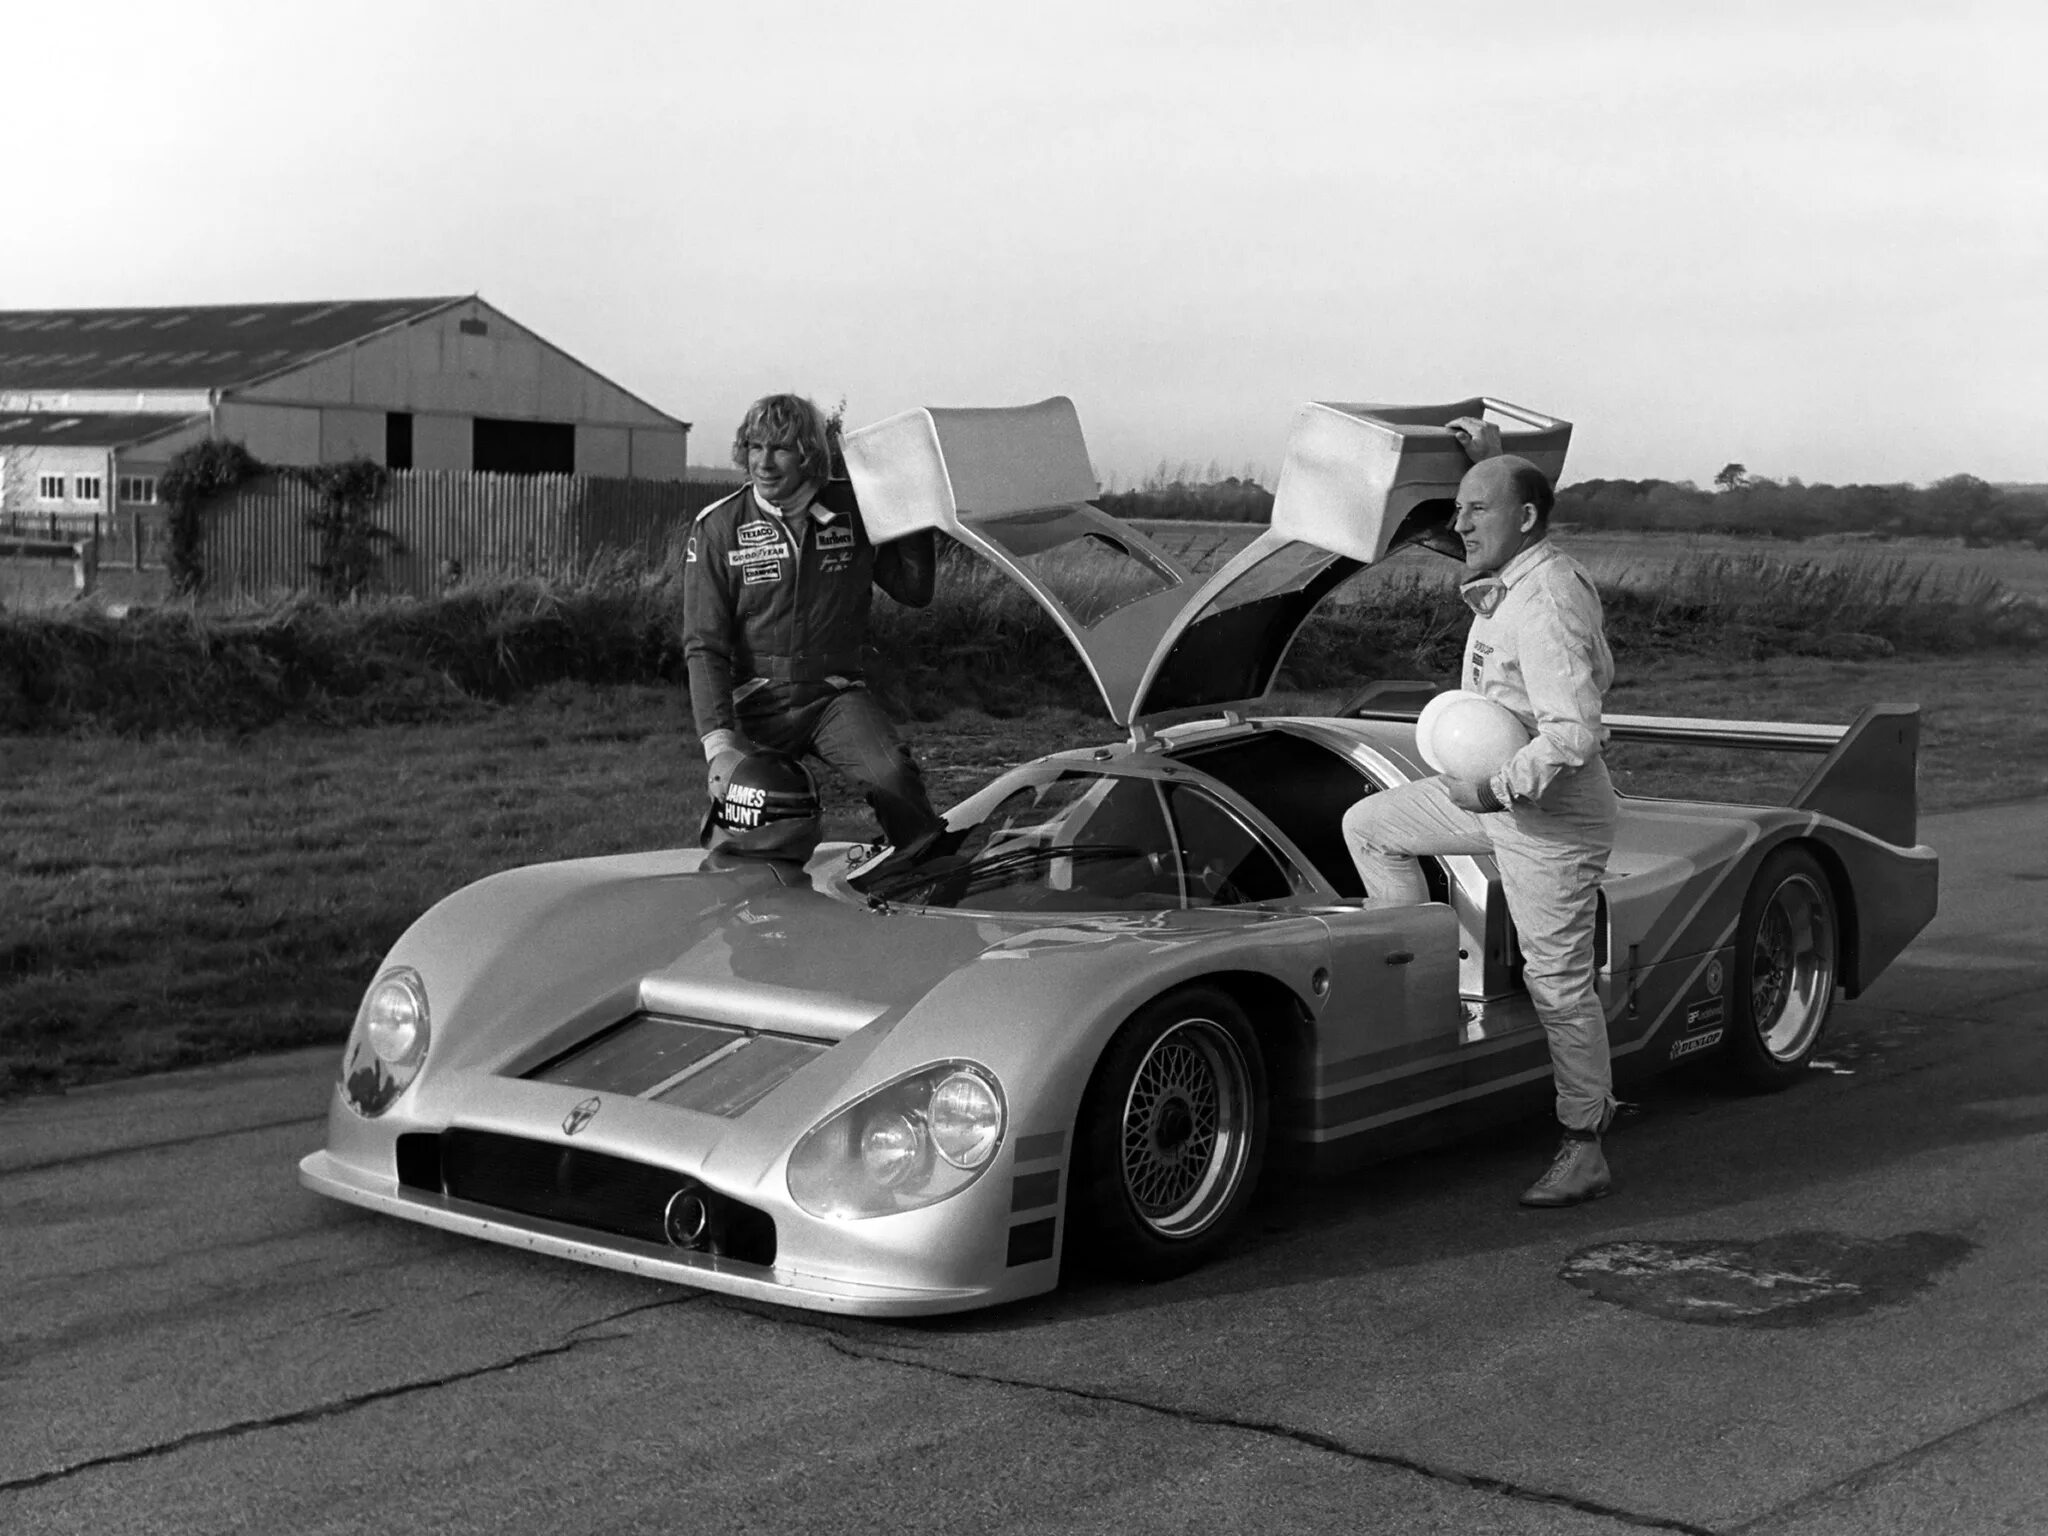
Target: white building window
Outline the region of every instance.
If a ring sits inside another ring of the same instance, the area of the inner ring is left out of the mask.
[[[61,502],[65,500],[65,477],[60,474],[41,474],[38,480],[38,500],[45,502]]]
[[[158,501],[157,480],[155,476],[122,476],[119,481],[119,500],[125,504],[155,505]]]
[[[73,477],[73,486],[74,500],[87,503],[97,503],[101,500],[102,480],[100,476],[77,475]]]

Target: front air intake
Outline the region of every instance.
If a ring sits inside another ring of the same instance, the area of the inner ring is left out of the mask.
[[[402,1186],[500,1210],[668,1247],[678,1247],[763,1266],[773,1266],[777,1233],[771,1216],[722,1194],[673,1169],[551,1142],[458,1127],[437,1134],[402,1134],[397,1147],[397,1170]]]

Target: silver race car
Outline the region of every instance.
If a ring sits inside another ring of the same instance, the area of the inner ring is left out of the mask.
[[[827,844],[802,864],[674,849],[513,869],[453,893],[403,934],[371,983],[346,1046],[323,1147],[299,1165],[306,1187],[371,1210],[520,1247],[751,1298],[858,1315],[939,1314],[1052,1289],[1069,1261],[1154,1279],[1186,1271],[1232,1238],[1267,1163],[1338,1170],[1547,1105],[1548,1047],[1519,979],[1518,945],[1490,858],[1429,860],[1430,905],[1368,912],[1338,824],[1356,799],[1427,774],[1414,724],[1428,690],[1381,685],[1330,717],[1246,718],[1309,612],[1346,579],[1409,543],[1454,551],[1449,504],[1467,460],[1446,423],[1485,410],[1506,421],[1505,445],[1557,476],[1570,425],[1491,400],[1412,408],[1310,405],[1298,416],[1268,530],[1200,582],[1139,533],[1089,504],[1096,487],[1072,405],[1058,399],[1014,410],[913,411],[848,436],[847,465],[875,538],[941,529],[1025,585],[1073,640],[1125,738],[1015,767],[951,810],[945,836],[913,859]],[[1712,1055],[1764,1088],[1801,1075],[1837,996],[1866,988],[1934,914],[1938,863],[1915,835],[1916,710],[1880,705],[1847,727],[1609,716],[1616,738],[1813,752],[1820,761],[1790,804],[1766,807],[1626,798],[1604,888],[1597,963],[1618,1073],[1638,1075]]]

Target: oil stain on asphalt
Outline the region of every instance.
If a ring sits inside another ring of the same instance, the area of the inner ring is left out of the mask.
[[[1974,1250],[1972,1242],[1950,1233],[1912,1232],[1881,1239],[1855,1238],[1823,1230],[1781,1234],[1753,1241],[1713,1240],[1627,1241],[1606,1243],[1580,1250],[1566,1259],[1559,1276],[1593,1297],[1661,1319],[1698,1324],[1759,1328],[1801,1327],[1856,1315],[1913,1298]]]

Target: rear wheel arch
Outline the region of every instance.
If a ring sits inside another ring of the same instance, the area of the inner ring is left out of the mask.
[[[1788,840],[1780,847],[1796,847],[1812,855],[1827,875],[1838,918],[1838,981],[1847,997],[1854,998],[1862,991],[1860,944],[1860,918],[1856,895],[1845,861],[1834,847],[1821,838],[1808,836]]]

